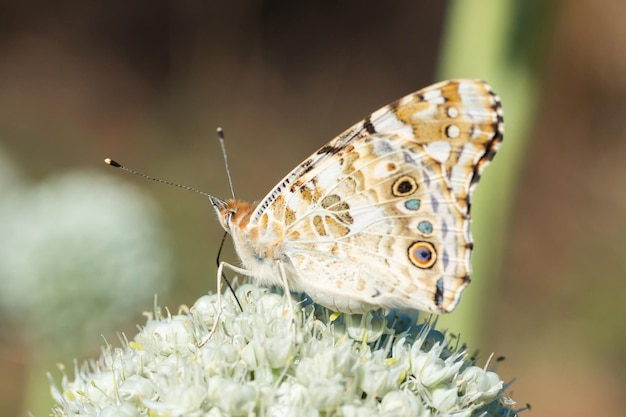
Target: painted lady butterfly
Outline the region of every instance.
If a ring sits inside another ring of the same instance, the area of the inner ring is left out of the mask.
[[[449,80],[422,89],[378,110],[325,145],[293,170],[258,204],[209,197],[222,226],[232,237],[243,268],[222,263],[218,276],[224,266],[257,279],[261,285],[279,285],[287,289],[306,293],[317,303],[341,312],[361,312],[381,308],[408,308],[440,313],[451,312],[458,304],[462,291],[470,281],[472,242],[470,231],[470,203],[472,192],[484,169],[493,158],[503,138],[503,119],[500,100],[484,82],[473,80]]]

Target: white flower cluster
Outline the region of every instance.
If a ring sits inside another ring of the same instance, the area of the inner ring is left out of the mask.
[[[391,314],[385,317],[375,313],[361,316],[336,315],[323,308],[297,300],[300,310],[292,314],[287,311],[284,297],[252,285],[243,285],[236,292],[243,308],[242,313],[231,296],[224,296],[224,304],[217,331],[205,345],[199,348],[199,342],[208,332],[216,318],[217,296],[211,295],[200,298],[191,310],[179,315],[151,318],[132,342],[125,341],[123,348],[106,347],[99,360],[77,367],[72,381],[64,374],[60,389],[53,384],[52,392],[57,405],[51,413],[55,416],[305,416],[514,416],[517,412],[509,408],[514,403],[503,395],[503,383],[496,373],[474,365],[463,350],[449,347],[445,335],[431,328],[429,324],[413,325],[414,319]]]

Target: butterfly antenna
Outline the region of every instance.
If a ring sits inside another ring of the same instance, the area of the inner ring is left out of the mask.
[[[217,129],[217,133],[223,155],[223,158],[228,179],[230,188],[231,190],[232,198],[235,199],[235,195],[234,188],[229,167],[225,145],[225,142],[223,130],[220,126]]]
[[[224,163],[231,192],[232,198],[235,199],[235,193],[233,183],[229,166],[228,162],[227,153],[225,145],[225,140],[223,130],[220,126],[217,129],[218,140],[219,140],[223,156]],[[216,259],[216,263],[219,268],[221,255],[228,232],[225,232],[222,238],[218,251]],[[240,309],[243,313],[243,309],[239,300],[234,291],[231,290]],[[222,278],[228,285],[230,287],[229,281],[222,271]]]
[[[104,161],[107,165],[124,170],[125,171],[139,176],[146,179],[160,183],[172,186],[197,193],[209,197],[213,197],[209,194],[195,188],[175,183],[165,180],[153,177],[135,170],[127,167],[107,157]]]
[[[208,197],[212,197],[211,195],[195,188],[175,183],[165,180],[153,177],[125,166],[107,157],[104,161],[107,165],[118,168],[146,179],[160,183],[172,186],[197,193]],[[240,309],[243,313],[243,309],[230,282],[222,272],[222,276],[227,286],[234,296]],[[218,251],[217,260],[218,266],[221,253],[227,233],[223,237]]]

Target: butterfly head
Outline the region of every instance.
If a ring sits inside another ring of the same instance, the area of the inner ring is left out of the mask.
[[[208,196],[222,226],[226,232],[232,234],[234,229],[241,229],[248,223],[253,207],[248,203],[238,200],[222,200],[213,196]]]

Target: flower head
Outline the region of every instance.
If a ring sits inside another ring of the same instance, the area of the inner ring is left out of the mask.
[[[201,348],[197,343],[207,334],[217,316],[217,295],[202,296],[192,308],[173,316],[162,316],[158,311],[130,342],[125,341],[122,348],[105,347],[99,360],[78,366],[72,379],[64,375],[60,389],[53,385],[53,396],[58,404],[53,411],[54,416],[94,415],[205,416],[445,416],[516,415],[503,393],[503,382],[496,373],[476,366],[465,351],[449,347],[446,335],[433,329],[431,322],[412,326],[413,320],[397,313],[356,316],[340,315],[338,319],[327,309],[300,301],[300,311],[289,313],[283,296],[252,285],[242,285],[236,292],[244,311],[240,311],[233,298],[225,295],[217,329],[212,338]]]

